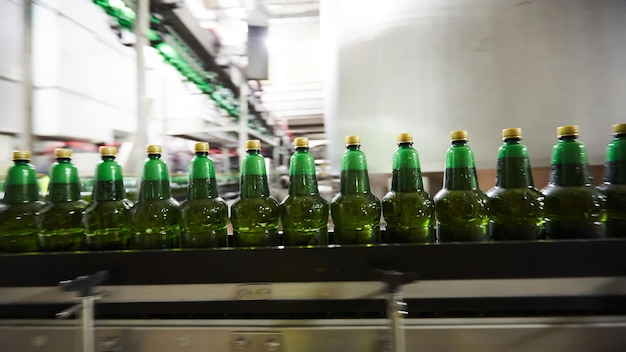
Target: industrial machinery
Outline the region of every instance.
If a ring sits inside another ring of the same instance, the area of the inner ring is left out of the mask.
[[[375,351],[624,351],[626,341],[626,239],[414,245],[336,246],[317,248],[277,248],[51,253],[0,255],[0,351]]]

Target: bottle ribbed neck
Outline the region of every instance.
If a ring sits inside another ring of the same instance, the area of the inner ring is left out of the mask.
[[[365,154],[360,150],[360,146],[356,145],[349,145],[344,153],[342,157],[341,188],[341,193],[344,194],[370,193],[370,187]]]
[[[114,156],[103,156],[101,161],[96,168],[96,175],[93,192],[93,201],[106,201],[121,200],[126,198],[126,195],[123,183],[123,179],[121,166],[116,161]]]
[[[606,162],[604,170],[604,182],[612,184],[626,184],[626,134],[617,134],[608,146],[606,153]]]
[[[397,192],[415,192],[423,190],[423,185],[418,152],[412,147],[412,143],[406,142],[404,143],[399,143],[398,148],[394,154],[392,166],[392,179],[391,190]]]
[[[444,174],[444,187],[450,190],[474,190],[478,189],[478,184],[473,153],[471,148],[467,145],[467,141],[461,140],[453,141],[451,146],[446,153],[446,168]]]
[[[309,148],[299,147],[291,157],[289,173],[290,177],[289,192],[289,196],[302,196],[318,194],[318,187],[315,168],[315,161],[313,155],[309,152]]]
[[[240,198],[259,197],[266,197],[270,195],[265,164],[265,160],[258,149],[247,150],[247,155],[243,158],[240,187]]]
[[[40,198],[35,168],[26,160],[15,160],[13,166],[9,168],[5,182],[4,191],[4,204],[18,204],[38,201]]]
[[[591,184],[591,180],[589,171],[587,155],[585,147],[582,143],[576,140],[577,136],[562,136],[553,148],[552,159],[552,167],[550,179],[550,183],[559,186],[582,186]]]
[[[525,145],[521,144],[519,138],[510,138],[505,140],[503,145],[499,148],[498,155],[498,160],[496,176],[496,186],[504,188],[526,188],[534,186],[528,153]]]
[[[160,154],[149,154],[147,159],[145,160],[143,169],[141,186],[139,196],[139,201],[168,199],[171,198],[171,191],[169,181],[169,175],[166,163],[162,160]]]
[[[49,198],[51,203],[59,203],[63,202],[76,201],[82,199],[80,194],[81,188],[80,181],[76,167],[71,162],[70,158],[58,158],[56,162],[51,167],[49,189]]]
[[[208,152],[196,152],[194,158],[190,161],[189,170],[189,182],[187,195],[187,199],[193,200],[196,199],[209,199],[218,197],[218,193],[213,160],[208,157]]]

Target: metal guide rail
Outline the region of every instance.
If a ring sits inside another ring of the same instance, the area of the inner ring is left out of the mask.
[[[522,311],[530,312],[550,310],[620,314],[626,312],[626,239],[588,240],[417,245],[333,246],[318,248],[281,248],[129,251],[17,254],[0,254],[0,316],[29,316],[27,306],[35,304],[41,317],[45,317],[45,306],[71,303],[75,295],[56,288],[60,281],[104,271],[108,276],[97,289],[107,293],[98,303],[97,314],[108,317],[165,316],[246,317],[257,316],[306,317],[383,317],[385,313],[384,299],[389,282],[382,274],[387,272],[411,275],[413,279],[400,283],[404,299],[410,302],[409,316],[512,315]]]
[[[626,343],[626,239],[416,245],[336,246],[313,248],[282,248],[130,251],[12,254],[0,255],[0,351],[173,351],[335,351],[356,350],[401,352],[417,350],[492,351],[507,349],[523,351],[549,350],[553,351],[622,350]]]

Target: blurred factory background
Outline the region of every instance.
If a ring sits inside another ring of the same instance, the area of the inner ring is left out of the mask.
[[[130,177],[137,173],[146,143],[162,144],[172,173],[184,178],[194,141],[209,141],[224,192],[231,192],[238,179],[238,157],[245,139],[261,138],[276,189],[282,188],[294,136],[310,137],[324,187],[329,195],[334,192],[345,135],[360,134],[376,195],[386,193],[397,132],[413,133],[429,192],[439,190],[450,130],[467,129],[475,152],[482,189],[493,187],[497,148],[503,127],[522,127],[539,187],[545,184],[557,125],[579,124],[582,140],[587,146],[596,181],[601,182],[601,167],[612,124],[626,122],[626,2],[617,0],[402,0],[387,2],[348,0],[0,0],[0,171],[8,168],[12,148],[31,149],[36,156],[33,161],[41,173],[47,172],[53,147],[66,146],[75,150],[74,159],[84,177],[89,177],[98,158],[97,146],[110,143],[120,147],[119,159]],[[144,24],[146,35],[136,35]]]

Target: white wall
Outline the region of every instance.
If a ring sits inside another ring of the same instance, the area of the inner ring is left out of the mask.
[[[67,138],[87,139],[102,142],[113,141],[113,129],[125,131],[135,130],[135,54],[133,48],[124,47],[109,26],[109,19],[103,10],[90,1],[60,0],[46,0],[35,3],[33,11],[33,83],[35,87],[33,101],[34,133],[39,136],[61,136]]]
[[[35,136],[47,139],[75,139],[99,142],[112,142],[114,130],[133,133],[137,127],[136,106],[136,76],[135,49],[123,45],[109,26],[110,18],[102,9],[89,0],[38,0],[33,3],[33,127]],[[225,122],[210,99],[185,82],[180,74],[150,48],[146,48],[147,72],[147,94],[151,101],[151,120],[147,128],[148,143],[165,143],[164,133],[197,131],[205,126],[207,121]],[[0,0],[0,46],[3,50],[0,56],[0,175],[10,163],[10,151],[19,145],[19,139],[10,135],[21,132],[24,115],[22,75],[22,2],[28,0]],[[91,173],[93,169],[92,161],[88,159],[80,173]],[[185,122],[198,120],[202,123],[189,127]],[[120,158],[130,159],[127,154],[121,153]],[[39,148],[46,144],[38,143]]]
[[[390,172],[396,134],[405,131],[413,133],[424,171],[442,170],[451,129],[468,129],[478,168],[494,168],[502,128],[522,127],[534,166],[549,165],[552,144],[556,142],[556,126],[578,123],[592,163],[602,164],[612,125],[626,120],[626,1],[610,0],[399,0],[386,2],[353,0],[322,0],[322,38],[330,54],[325,60],[327,84],[326,97],[326,126],[330,140],[333,166],[338,168],[346,134],[360,134],[371,172]]]
[[[22,68],[22,7],[20,1],[0,0],[0,46],[2,49],[0,56],[0,132],[9,133],[17,133],[21,131],[21,123],[23,115],[22,102],[23,93],[21,84],[23,75]],[[12,143],[12,137],[6,136],[0,140],[5,143]]]

